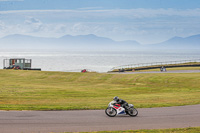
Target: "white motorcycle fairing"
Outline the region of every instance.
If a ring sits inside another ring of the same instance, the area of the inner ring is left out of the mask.
[[[128,114],[125,112],[125,108],[121,107],[121,105],[120,104],[116,104],[116,102],[115,101],[111,101],[108,106],[113,108],[116,109],[117,113],[117,115],[120,114]]]

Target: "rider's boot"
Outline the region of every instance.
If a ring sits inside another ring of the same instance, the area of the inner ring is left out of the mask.
[[[125,111],[127,115],[128,113],[128,109],[125,105],[124,109],[125,107]]]

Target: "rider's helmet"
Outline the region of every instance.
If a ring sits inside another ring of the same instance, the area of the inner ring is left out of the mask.
[[[118,101],[119,100],[118,96],[116,96],[112,99],[115,101]]]

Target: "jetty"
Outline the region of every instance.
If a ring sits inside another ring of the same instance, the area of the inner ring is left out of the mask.
[[[129,72],[131,71],[133,72],[142,70],[159,69],[162,71],[163,67],[164,69],[169,68],[186,67],[200,67],[200,59],[195,59],[197,60],[186,60],[176,61],[160,62],[146,63],[132,64],[120,66],[112,68],[109,72],[127,72],[125,71]]]

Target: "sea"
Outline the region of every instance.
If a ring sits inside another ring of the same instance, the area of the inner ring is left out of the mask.
[[[115,67],[126,65],[135,64],[147,63],[164,62],[174,61],[193,60],[200,60],[200,50],[163,50],[106,50],[7,50],[3,49],[5,50],[0,50],[0,69],[3,69],[3,59],[16,58],[21,58],[32,59],[32,68],[41,68],[42,71],[52,71],[75,72],[79,72],[84,69],[91,71],[102,73],[107,72],[111,70]]]

